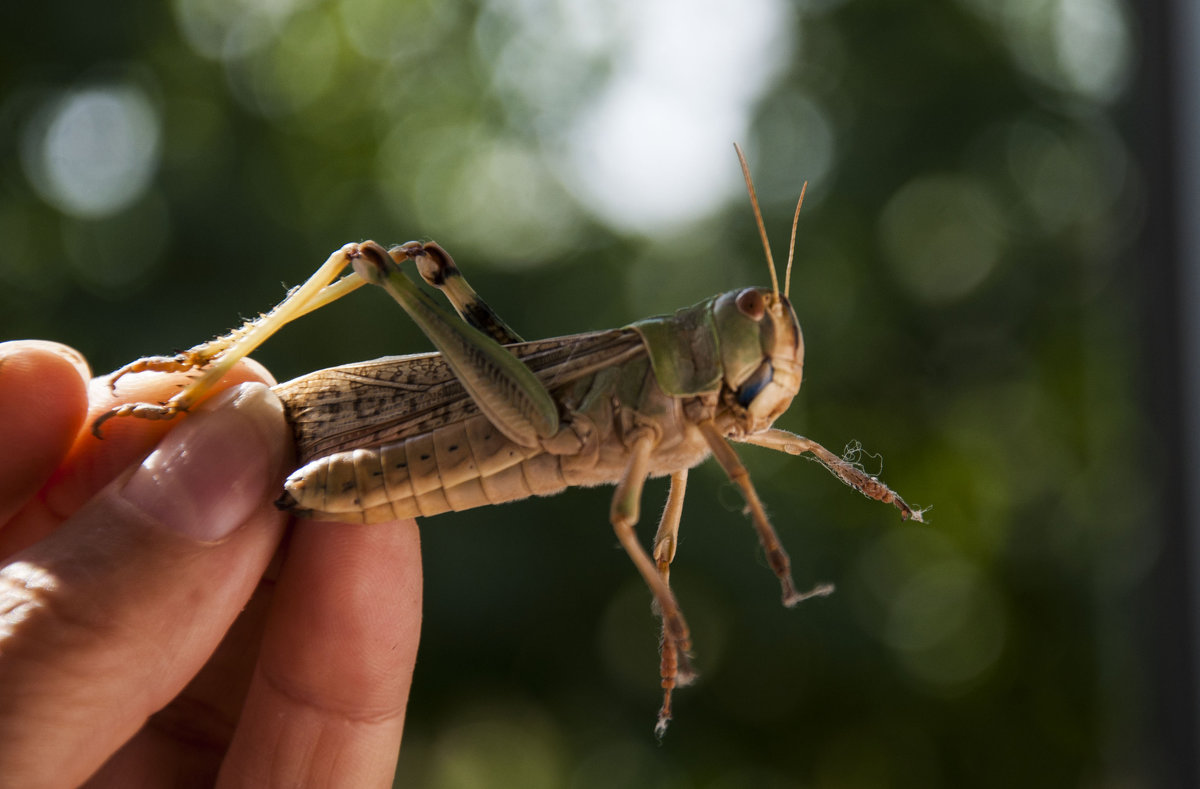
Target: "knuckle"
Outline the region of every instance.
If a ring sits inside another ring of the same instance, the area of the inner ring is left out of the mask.
[[[119,625],[108,609],[95,597],[78,594],[53,571],[30,561],[15,561],[0,569],[0,659],[32,658],[38,661],[50,661],[68,654],[77,654],[86,645],[109,637]]]

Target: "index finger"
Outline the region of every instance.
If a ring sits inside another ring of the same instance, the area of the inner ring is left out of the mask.
[[[88,365],[80,354],[67,346],[48,341],[28,340],[0,343],[0,446],[6,449],[0,456],[0,524],[4,523],[42,487],[71,447],[87,412],[86,383],[90,377]]]

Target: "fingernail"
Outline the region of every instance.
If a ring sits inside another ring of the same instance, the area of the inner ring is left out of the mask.
[[[246,382],[216,396],[166,436],[125,485],[121,495],[167,529],[199,541],[209,542],[224,539],[273,493],[283,474],[282,467],[290,438],[279,399],[263,384]]]

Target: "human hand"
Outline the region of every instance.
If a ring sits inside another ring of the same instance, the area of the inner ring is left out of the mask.
[[[52,342],[0,342],[0,742],[0,777],[13,786],[115,785],[391,785],[419,637],[421,594],[419,540],[414,521],[372,526],[298,522],[279,550],[288,518],[272,507],[291,456],[291,441],[278,400],[257,381],[272,382],[268,372],[253,363],[241,363],[221,384],[231,388],[180,421],[113,419],[104,424],[104,441],[90,435],[91,420],[120,402],[164,400],[180,384],[180,375],[142,374],[122,378],[118,400],[75,351]]]

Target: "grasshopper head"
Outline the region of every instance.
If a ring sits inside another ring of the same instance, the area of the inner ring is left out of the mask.
[[[766,430],[789,406],[800,387],[803,362],[803,340],[798,321],[787,297],[790,288],[791,272],[799,214],[807,187],[807,181],[802,188],[793,220],[784,287],[781,294],[768,238],[748,165],[740,146],[734,145],[744,177],[762,242],[773,288],[750,288],[721,295],[714,306],[723,372],[722,400],[733,417],[736,428],[750,434]]]
[[[720,295],[714,305],[714,317],[718,337],[723,380],[721,398],[732,414],[739,428],[749,434],[765,430],[786,411],[801,385],[804,347],[802,334],[795,314],[787,298],[768,288],[747,288]]]

